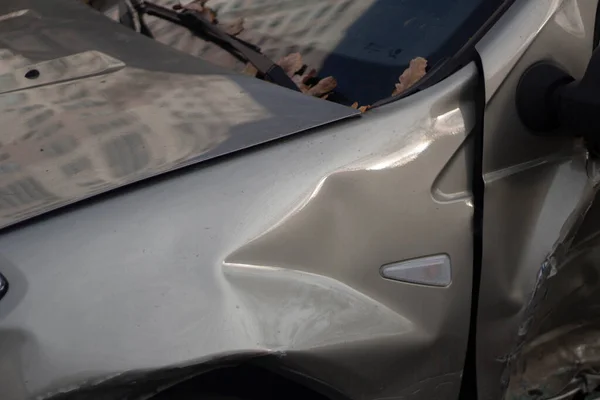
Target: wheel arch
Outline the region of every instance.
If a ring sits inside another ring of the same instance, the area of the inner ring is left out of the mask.
[[[156,394],[151,400],[166,400],[175,399],[179,400],[196,399],[198,395],[226,396],[237,399],[252,400],[274,400],[284,398],[290,400],[303,400],[309,398],[313,400],[349,400],[349,398],[325,383],[285,366],[277,357],[268,356],[232,365],[227,363],[178,383]]]
[[[75,387],[63,388],[52,393],[46,393],[42,397],[48,400],[91,400],[104,399],[108,400],[125,398],[130,400],[145,399],[159,400],[196,399],[198,395],[226,396],[227,399],[262,400],[285,398],[291,400],[309,398],[315,400],[351,400],[338,390],[311,376],[286,366],[288,355],[280,353],[252,352],[242,352],[217,356],[186,364],[146,370],[130,371],[119,375],[86,381]]]

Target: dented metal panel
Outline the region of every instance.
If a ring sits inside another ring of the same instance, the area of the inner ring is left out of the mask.
[[[543,330],[540,325],[546,318],[545,311],[550,304],[561,304],[562,296],[550,296],[549,289],[555,283],[569,281],[568,275],[559,272],[594,199],[598,186],[584,143],[570,139],[548,139],[534,136],[523,126],[516,112],[515,101],[516,86],[524,70],[537,61],[551,60],[566,68],[574,77],[581,77],[591,56],[597,1],[587,0],[534,0],[516,2],[477,46],[481,56],[485,77],[487,104],[485,118],[483,171],[485,180],[482,273],[477,326],[477,370],[479,398],[485,400],[500,399],[509,387],[508,399],[535,399],[558,394],[520,385],[527,377],[516,372],[527,360],[527,353],[533,340],[546,331],[562,327],[558,318]],[[566,306],[562,311],[573,315],[574,309]],[[560,356],[558,347],[553,355],[547,348],[549,357]],[[561,368],[570,368],[567,361]]]
[[[600,243],[597,239],[600,232],[598,192],[598,161],[587,160],[588,190],[582,194],[578,209],[574,211],[570,219],[566,222],[556,246],[541,270],[537,285],[537,296],[530,301],[527,331],[522,334],[522,348],[514,359],[510,371],[511,375],[507,392],[507,399],[529,399],[558,397],[566,393],[590,394],[590,398],[597,398],[600,385],[597,374],[600,369],[599,317],[600,293],[598,289],[598,278],[600,262]]]
[[[506,400],[537,399],[550,399],[563,398],[571,399],[573,394],[591,394],[599,388],[598,369],[600,365],[600,328],[597,321],[564,326],[541,335],[527,344],[513,366]],[[598,398],[600,394],[596,393],[592,398]]]
[[[0,269],[12,286],[0,305],[0,386],[5,400],[69,393],[72,397],[117,374],[135,374],[140,371],[166,370],[231,353],[275,354],[281,366],[320,381],[353,399],[457,399],[467,345],[472,274],[471,197],[467,176],[471,154],[468,139],[475,125],[476,66],[470,64],[447,80],[416,95],[374,110],[360,118],[221,160],[203,168],[194,168],[74,208],[6,231],[0,237]],[[381,277],[380,266],[434,254],[447,254],[452,263],[452,283],[445,288],[395,282]]]
[[[67,1],[12,1],[0,4],[0,80],[0,125],[5,127],[0,142],[0,228],[134,182],[359,114],[357,110],[305,96],[256,79],[223,71],[197,58],[174,52],[167,47],[121,27],[83,5]]]

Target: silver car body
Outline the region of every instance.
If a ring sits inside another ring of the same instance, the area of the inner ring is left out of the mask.
[[[479,398],[498,399],[509,385],[509,374],[525,343],[540,333],[534,318],[545,302],[535,295],[555,277],[577,278],[576,267],[562,266],[574,234],[581,225],[592,238],[600,224],[585,219],[596,192],[596,169],[580,142],[533,138],[520,123],[514,107],[514,89],[523,70],[536,61],[550,58],[580,77],[591,55],[597,0],[525,0],[514,3],[476,45],[479,57],[435,85],[358,117],[354,110],[226,72],[137,35],[78,4],[69,1],[5,0],[0,6],[0,46],[2,50],[0,89],[1,150],[8,149],[9,158],[0,163],[1,208],[0,267],[11,287],[0,303],[0,391],[2,400],[37,398],[72,398],[87,393],[142,397],[232,359],[265,358],[272,367],[309,377],[352,399],[458,399],[473,323],[475,327]],[[436,255],[449,257],[452,283],[437,285],[407,283],[381,277],[383,266]],[[473,161],[480,145],[482,150],[482,178],[485,185],[482,243],[473,238],[473,220],[480,209],[473,192]],[[477,247],[482,251],[480,297],[472,300]],[[35,67],[44,81],[22,78]],[[557,317],[543,329],[550,331],[564,322]],[[478,305],[477,320],[471,321],[471,306]],[[256,148],[249,147],[303,132]]]

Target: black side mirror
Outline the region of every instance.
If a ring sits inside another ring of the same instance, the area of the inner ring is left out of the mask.
[[[523,74],[517,88],[516,99],[517,110],[522,121],[535,135],[553,137],[563,136],[584,137],[591,147],[595,149],[600,148],[600,50],[596,49],[593,54],[584,76],[581,80],[577,81],[559,66],[549,62],[542,62],[534,64]]]

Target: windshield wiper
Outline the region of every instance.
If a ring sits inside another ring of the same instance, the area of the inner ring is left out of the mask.
[[[125,25],[150,37],[154,37],[142,19],[145,14],[163,19],[188,29],[195,35],[218,46],[232,55],[240,61],[252,64],[258,72],[258,77],[295,91],[300,91],[297,86],[281,67],[260,52],[260,48],[228,34],[207,20],[200,14],[192,10],[177,11],[142,0],[122,0],[120,4],[120,22]]]

